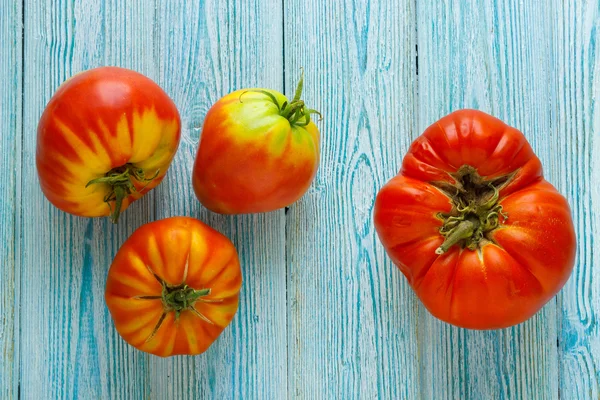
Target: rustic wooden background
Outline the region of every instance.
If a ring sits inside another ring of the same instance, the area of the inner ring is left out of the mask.
[[[597,399],[600,395],[600,161],[600,4],[599,0],[199,0],[0,0],[0,399],[167,399],[310,398],[335,399],[519,399]],[[574,273],[563,291],[530,321],[511,329],[483,332],[460,330],[437,321],[426,312],[378,243],[371,220],[375,191],[396,172],[411,141],[440,116],[462,107],[480,108],[523,130],[543,162],[547,177],[570,200],[578,234],[578,257]],[[44,106],[60,83],[76,72],[102,65],[117,65],[141,71],[162,85],[179,107],[183,123],[183,141],[166,182],[127,211],[119,223],[71,217],[53,208],[40,193],[35,167],[36,126]],[[217,343],[202,356],[161,359],[131,349],[116,333],[103,299],[106,272],[118,247],[140,224],[176,214],[196,216],[231,237],[240,252],[245,280],[239,313]],[[292,94],[302,65],[306,69],[305,101],[324,114],[321,170],[308,194],[285,212],[233,217],[210,214],[198,204],[191,189],[190,175],[204,115],[213,102],[232,90],[252,86],[268,87]]]

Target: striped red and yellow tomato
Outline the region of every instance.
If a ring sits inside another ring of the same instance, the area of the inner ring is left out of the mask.
[[[204,123],[193,172],[193,185],[196,195],[205,207],[215,212],[225,214],[240,214],[271,211],[288,206],[298,200],[308,189],[316,174],[319,164],[319,130],[309,117],[317,111],[306,108],[301,98],[303,80],[301,79],[295,97],[291,102],[282,94],[276,91],[264,89],[250,89],[237,91],[223,97],[209,110]]]
[[[237,310],[242,277],[237,252],[229,239],[196,219],[187,217],[174,217],[146,224],[134,232],[119,250],[109,270],[106,287],[105,298],[118,332],[129,344],[145,352],[164,357],[182,354],[195,355],[205,352],[232,320]]]
[[[89,217],[111,216],[114,222],[130,204],[158,185],[164,177],[179,145],[180,137],[180,116],[174,103],[158,85],[148,78],[131,70],[115,67],[101,67],[77,74],[61,85],[44,110],[38,126],[36,161],[42,191],[51,203],[61,210],[75,215]]]

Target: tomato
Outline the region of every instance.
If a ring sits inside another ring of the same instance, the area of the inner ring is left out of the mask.
[[[109,270],[106,286],[105,299],[119,334],[130,344],[140,350],[162,357],[182,354],[195,355],[206,351],[233,319],[238,307],[238,301],[242,278],[237,252],[232,243],[224,236],[196,219],[187,217],[173,217],[153,222],[140,227],[120,248]]]
[[[59,209],[75,215],[89,217],[112,216],[113,222],[117,222],[120,214],[133,202],[158,185],[164,177],[178,147],[180,139],[180,116],[174,103],[159,86],[148,78],[134,71],[115,67],[101,67],[77,74],[62,84],[46,106],[38,125],[36,161],[42,191],[49,201]]]
[[[474,329],[491,329],[508,327],[523,322],[532,316],[560,290],[568,279],[574,264],[576,241],[569,205],[566,200],[543,176],[541,163],[522,133],[490,115],[474,110],[461,110],[448,115],[428,128],[411,146],[403,161],[401,172],[382,188],[376,198],[374,217],[376,230],[388,254],[404,275],[424,305],[435,317],[456,326]]]
[[[240,214],[272,211],[288,206],[298,200],[308,189],[316,174],[319,164],[319,145],[320,135],[317,127],[311,120],[310,116],[317,111],[306,108],[301,98],[303,83],[301,78],[295,97],[291,102],[282,94],[276,91],[264,89],[247,89],[234,92],[218,100],[209,111],[205,119],[193,171],[193,187],[198,198],[205,207],[215,212],[225,214]]]

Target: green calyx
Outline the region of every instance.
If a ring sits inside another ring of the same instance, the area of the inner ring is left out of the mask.
[[[458,244],[463,248],[474,250],[478,249],[482,243],[492,241],[489,234],[500,226],[501,218],[503,222],[509,217],[503,211],[499,201],[499,190],[510,181],[512,175],[506,176],[489,181],[484,180],[473,167],[465,165],[459,169],[453,176],[457,183],[453,185],[445,182],[432,183],[450,197],[454,207],[449,214],[441,213],[437,216],[444,221],[443,225],[440,229],[440,233],[445,239],[443,243],[435,252],[440,255],[448,251],[453,245]]]
[[[102,177],[92,180],[87,183],[86,188],[94,184],[103,184],[111,186],[110,192],[105,196],[104,200],[111,210],[111,219],[113,223],[117,223],[121,212],[123,200],[129,196],[137,190],[134,184],[134,180],[140,182],[145,182],[148,184],[158,177],[160,170],[157,170],[155,174],[150,178],[146,178],[144,170],[136,167],[132,164],[128,164],[115,168],[111,170]],[[111,204],[113,201],[115,204],[113,209]]]
[[[280,115],[288,120],[292,126],[298,126],[305,127],[311,123],[311,114],[318,114],[321,120],[323,115],[318,111],[313,109],[307,108],[304,102],[301,98],[303,90],[304,78],[304,71],[302,68],[301,76],[293,100],[290,102],[286,101],[282,104],[280,104],[275,95],[270,91],[258,89],[259,90],[250,90],[243,92],[240,96],[240,103],[242,100],[242,96],[248,92],[261,93],[268,97],[277,107]]]
[[[191,310],[195,302],[201,297],[210,295],[211,291],[210,289],[206,289],[196,290],[184,284],[172,287],[163,283],[163,288],[161,297],[166,311],[175,311],[177,318],[182,310]]]
[[[147,267],[149,271],[160,284],[162,288],[160,295],[142,295],[133,297],[137,300],[150,301],[161,301],[163,306],[163,311],[153,330],[145,342],[152,340],[162,325],[169,313],[175,312],[175,321],[178,322],[182,311],[190,311],[208,324],[215,324],[208,317],[203,314],[194,306],[199,301],[207,303],[220,303],[223,299],[203,299],[211,294],[211,288],[206,288],[197,290],[190,287],[185,282],[178,285],[171,285],[166,282],[151,269],[149,265]],[[185,273],[187,277],[187,266]]]

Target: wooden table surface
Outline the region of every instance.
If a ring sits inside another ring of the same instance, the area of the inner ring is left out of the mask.
[[[201,399],[257,398],[380,399],[597,399],[600,395],[600,331],[597,315],[600,305],[600,8],[599,0],[195,0],[0,0],[0,371],[1,399]],[[374,232],[372,214],[376,191],[396,173],[410,142],[439,117],[464,106],[485,110],[523,131],[543,163],[546,176],[570,201],[579,239],[576,268],[564,289],[531,320],[510,329],[480,332],[454,328],[431,317],[387,257]],[[138,70],[158,82],[174,100],[182,115],[182,142],[167,180],[127,211],[116,227],[109,220],[72,217],[52,207],[41,193],[35,167],[36,127],[42,110],[58,86],[75,72],[102,65],[117,65]],[[116,250],[137,227],[155,219],[178,215],[196,216],[233,239],[240,254],[245,280],[238,315],[219,339],[203,356],[162,359],[136,351],[117,335],[103,298],[106,274]],[[273,88],[292,95],[302,65],[306,70],[305,101],[323,113],[321,169],[310,191],[287,211],[232,217],[213,214],[201,207],[191,191],[191,170],[204,116],[215,100],[235,89],[256,86]]]

